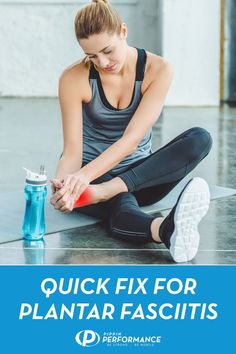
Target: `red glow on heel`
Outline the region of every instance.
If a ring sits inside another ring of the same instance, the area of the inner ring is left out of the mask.
[[[75,202],[73,208],[76,208],[84,206],[91,204],[92,199],[92,195],[89,186],[80,196]]]

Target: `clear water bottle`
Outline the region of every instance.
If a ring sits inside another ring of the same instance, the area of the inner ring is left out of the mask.
[[[31,171],[25,168],[27,174],[25,188],[24,190],[26,203],[24,219],[22,227],[22,233],[24,238],[28,240],[41,240],[45,232],[45,225],[44,208],[45,200],[47,193],[47,177],[45,174],[44,166],[40,166],[40,170],[39,174]]]

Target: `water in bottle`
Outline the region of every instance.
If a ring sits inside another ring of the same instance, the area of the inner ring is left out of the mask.
[[[45,200],[47,193],[47,177],[45,174],[44,166],[41,166],[39,174],[24,168],[27,173],[25,188],[24,190],[26,203],[25,208],[25,212],[24,219],[22,227],[22,233],[24,238],[28,240],[41,240],[45,232],[45,223],[44,208]]]

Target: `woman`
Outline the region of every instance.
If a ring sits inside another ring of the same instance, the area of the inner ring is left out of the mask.
[[[210,134],[202,128],[191,128],[154,153],[151,147],[152,127],[160,115],[173,76],[170,64],[159,56],[130,46],[126,43],[127,27],[107,1],[100,0],[83,7],[77,14],[75,21],[75,30],[78,41],[86,56],[83,60],[72,65],[63,72],[59,84],[59,96],[62,114],[64,145],[63,153],[58,164],[55,178],[51,180],[53,193],[51,202],[54,207],[64,213],[71,212],[74,207],[80,207],[82,212],[91,213],[95,205],[95,215],[103,216],[108,222],[112,235],[126,240],[138,242],[164,242],[176,262],[190,261],[196,255],[199,241],[198,224],[209,208],[209,189],[206,182],[200,178],[191,179],[181,193],[175,206],[165,219],[148,215],[141,211],[139,206],[146,205],[159,201],[165,196],[209,153],[212,143]]]

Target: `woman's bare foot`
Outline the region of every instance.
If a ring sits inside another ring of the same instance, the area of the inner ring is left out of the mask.
[[[110,181],[98,184],[93,184],[89,185],[79,198],[74,204],[74,208],[82,207],[88,205],[95,204],[101,202],[103,202],[110,199],[114,196],[120,193],[129,191],[128,190],[126,184],[118,177],[116,177],[111,180]]]

